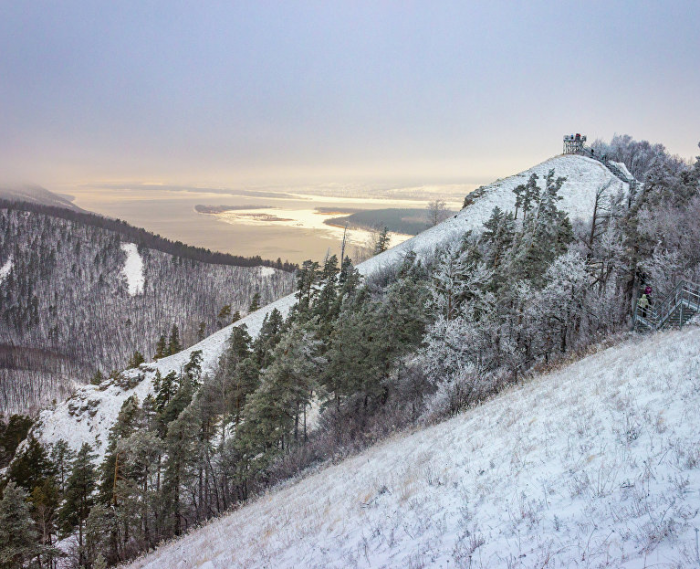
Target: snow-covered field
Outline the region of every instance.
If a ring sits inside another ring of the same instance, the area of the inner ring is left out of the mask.
[[[65,438],[73,448],[79,448],[84,441],[93,445],[100,459],[105,450],[108,431],[113,423],[124,400],[135,393],[141,401],[152,389],[152,379],[157,369],[164,375],[172,371],[181,372],[194,350],[202,350],[204,374],[211,372],[215,367],[230,335],[232,326],[246,325],[251,336],[255,337],[259,331],[265,316],[276,308],[285,316],[296,301],[293,294],[268,305],[210,336],[199,343],[175,355],[163,359],[154,364],[144,364],[137,370],[129,370],[123,375],[137,385],[133,387],[123,388],[113,384],[99,387],[87,386],[78,389],[73,398],[58,405],[56,409],[42,412],[34,433],[42,443],[53,443]],[[567,180],[562,187],[560,207],[567,211],[572,219],[591,217],[596,192],[610,182],[609,192],[614,193],[626,186],[599,162],[582,156],[566,155],[553,158],[528,170],[489,185],[474,203],[440,224],[358,265],[357,269],[366,276],[396,265],[412,250],[422,257],[429,256],[438,248],[460,239],[469,230],[480,231],[495,206],[509,212],[515,209],[515,196],[512,191],[517,185],[526,183],[532,173],[537,173],[541,181],[551,169],[555,169],[556,176],[565,176]]]
[[[122,272],[127,281],[128,291],[131,296],[143,294],[145,281],[144,274],[144,266],[143,261],[138,251],[137,245],[133,243],[122,243],[121,248],[126,254],[126,260]]]
[[[329,467],[279,489],[130,565],[131,569],[335,568],[356,567],[391,568],[466,567],[497,568],[682,568],[698,567],[695,528],[700,526],[700,432],[697,427],[700,404],[700,329],[692,328],[642,338],[636,337],[554,372],[536,378],[442,424],[396,437],[340,464]]]

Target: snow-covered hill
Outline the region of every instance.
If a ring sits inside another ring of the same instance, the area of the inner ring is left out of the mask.
[[[549,374],[542,375],[442,424],[388,440],[349,460],[272,491],[239,510],[132,564],[131,569],[190,568],[206,569],[386,567],[585,568],[696,567],[696,530],[700,521],[700,436],[697,426],[700,390],[700,330],[694,328],[642,338],[636,337]]]
[[[173,255],[145,246],[141,240],[129,241],[129,236],[100,226],[102,222],[130,229],[99,216],[22,203],[10,206],[0,200],[0,413],[32,413],[55,399],[61,400],[69,394],[76,384],[86,383],[99,370],[104,374],[126,367],[136,350],[148,357],[155,353],[158,338],[177,324],[182,344],[189,345],[231,321],[218,315],[223,307],[229,305],[231,313],[247,310],[255,293],[259,294],[262,302],[270,302],[293,291],[294,275],[270,267],[223,264],[189,258],[184,254]],[[136,229],[131,236],[149,238],[157,245],[158,238]]]
[[[400,262],[408,252],[413,251],[420,256],[429,256],[437,248],[459,239],[469,230],[480,231],[496,205],[506,211],[514,210],[515,196],[512,191],[518,185],[526,182],[533,172],[543,179],[551,169],[567,179],[559,193],[563,198],[559,206],[568,212],[572,219],[589,217],[592,213],[596,191],[609,184],[608,191],[614,193],[627,187],[599,162],[580,156],[569,155],[552,158],[524,172],[496,182],[480,190],[478,198],[455,216],[407,241],[361,264],[357,268],[366,277]],[[124,400],[135,393],[141,401],[152,390],[152,379],[157,369],[164,375],[172,371],[181,371],[194,350],[202,350],[204,374],[214,369],[230,334],[228,326],[188,349],[173,356],[125,373],[126,381],[119,385],[113,384],[96,387],[89,386],[79,389],[73,398],[57,406],[55,410],[44,411],[34,432],[41,442],[52,443],[64,438],[76,449],[84,442],[92,444],[100,458],[105,450],[108,430],[113,423]],[[285,316],[296,301],[292,294],[270,304],[237,322],[235,326],[246,325],[250,334],[256,336],[266,315],[276,308]]]

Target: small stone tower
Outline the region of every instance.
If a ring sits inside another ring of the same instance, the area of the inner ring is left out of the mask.
[[[577,134],[565,135],[563,139],[563,154],[575,154],[582,153],[584,149],[584,144],[586,141],[586,136],[578,133]]]

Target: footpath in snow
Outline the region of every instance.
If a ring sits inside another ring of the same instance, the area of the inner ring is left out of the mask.
[[[700,391],[700,328],[691,328],[627,341],[550,374],[540,376],[444,423],[413,433],[400,435],[357,456],[277,490],[132,564],[130,569],[337,568],[479,567],[484,568],[661,568],[696,567],[695,528],[700,526],[700,432],[697,426]]]
[[[175,355],[124,373],[125,377],[137,385],[126,389],[113,384],[107,387],[86,386],[79,389],[71,400],[61,403],[56,409],[42,412],[34,434],[41,442],[51,444],[65,438],[76,451],[84,441],[93,446],[100,461],[106,448],[107,434],[114,422],[124,400],[135,393],[141,402],[152,390],[152,379],[157,369],[165,376],[171,371],[182,372],[193,351],[201,349],[203,374],[211,373],[215,368],[230,336],[232,327],[245,325],[251,337],[256,337],[266,316],[275,308],[285,316],[296,302],[295,295],[290,295],[268,305],[210,336],[199,343]],[[554,169],[556,176],[567,177],[560,194],[563,198],[559,205],[574,219],[587,219],[591,216],[597,191],[606,186],[612,195],[627,187],[599,162],[582,156],[565,155],[550,159],[526,171],[493,183],[482,189],[480,197],[456,215],[416,236],[357,266],[359,273],[368,276],[400,263],[408,252],[415,252],[421,259],[430,256],[439,248],[461,239],[467,231],[480,231],[496,206],[507,212],[515,210],[515,196],[512,190],[520,184],[525,184],[534,172],[540,177],[540,186],[550,169]],[[127,259],[124,270],[131,291],[143,291],[142,261],[134,244],[123,244]]]

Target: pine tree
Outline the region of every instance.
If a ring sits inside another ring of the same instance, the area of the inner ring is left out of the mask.
[[[156,354],[154,355],[154,359],[160,359],[169,355],[168,351],[167,342],[165,335],[161,335],[158,340],[156,347]]]
[[[163,493],[161,505],[162,510],[160,515],[171,535],[180,535],[188,526],[187,520],[181,498],[181,490],[187,486],[193,475],[192,468],[197,459],[197,438],[201,429],[196,412],[188,407],[175,419],[169,423],[166,441],[166,458],[163,486]]]
[[[44,480],[55,474],[55,467],[51,461],[45,448],[32,436],[28,443],[19,456],[16,456],[8,471],[8,478],[24,488],[27,492],[31,492],[34,488],[43,484]]]
[[[115,492],[118,481],[122,475],[123,459],[120,455],[118,448],[119,441],[128,438],[139,426],[139,404],[137,396],[133,395],[124,401],[114,424],[110,430],[105,457],[100,468],[101,473],[100,488],[100,500],[106,504],[118,505],[118,497]]]
[[[33,507],[33,517],[40,535],[40,541],[42,548],[44,557],[49,563],[51,567],[51,560],[59,553],[53,548],[54,538],[57,532],[57,514],[60,501],[59,489],[55,484],[53,478],[46,478],[42,485],[34,488],[31,496],[31,500]]]
[[[167,354],[171,355],[175,354],[179,352],[183,349],[180,339],[179,329],[177,325],[173,324],[168,341]]]
[[[274,352],[271,365],[261,373],[260,386],[248,399],[243,412],[243,420],[238,428],[240,432],[236,443],[240,451],[255,472],[263,470],[276,454],[306,440],[306,411],[317,385],[316,378],[326,360],[317,355],[320,342],[301,326],[294,324],[282,337]]]
[[[94,501],[93,492],[97,485],[97,479],[95,467],[93,461],[95,457],[89,444],[84,443],[77,454],[71,474],[67,482],[64,502],[59,513],[59,519],[65,532],[70,533],[74,528],[78,527],[78,543],[79,565],[83,566],[85,562],[84,539],[84,527]]]
[[[197,330],[197,338],[200,343],[206,336],[206,323],[204,322],[200,322],[200,323]]]
[[[184,369],[184,374],[188,377],[191,384],[196,390],[201,385],[202,361],[202,350],[195,350],[190,354],[190,358]]]
[[[52,446],[51,451],[51,460],[55,468],[57,484],[61,499],[65,493],[67,479],[72,469],[75,456],[75,452],[70,448],[65,440],[61,439]]]
[[[259,292],[257,292],[253,295],[248,311],[250,313],[257,311],[260,307],[261,297]]]
[[[275,308],[265,316],[259,333],[253,344],[254,355],[257,366],[261,369],[268,366],[272,359],[272,351],[279,341],[284,327],[284,320],[279,310]]]
[[[373,251],[373,255],[377,255],[385,251],[389,248],[390,241],[390,237],[388,233],[388,228],[385,226],[379,234]]]
[[[317,291],[315,286],[319,278],[318,270],[320,265],[314,261],[306,260],[297,274],[296,293],[297,303],[293,309],[294,318],[304,321],[308,319],[310,315],[310,307]]]
[[[140,365],[146,361],[142,353],[136,350],[133,354],[128,363],[127,367],[131,369],[136,368]]]
[[[6,487],[0,505],[0,569],[12,569],[25,567],[41,553],[42,549],[39,544],[39,536],[29,510],[27,492],[12,481]]]
[[[217,324],[220,329],[228,324],[231,317],[231,305],[227,304],[222,307],[217,317]]]

